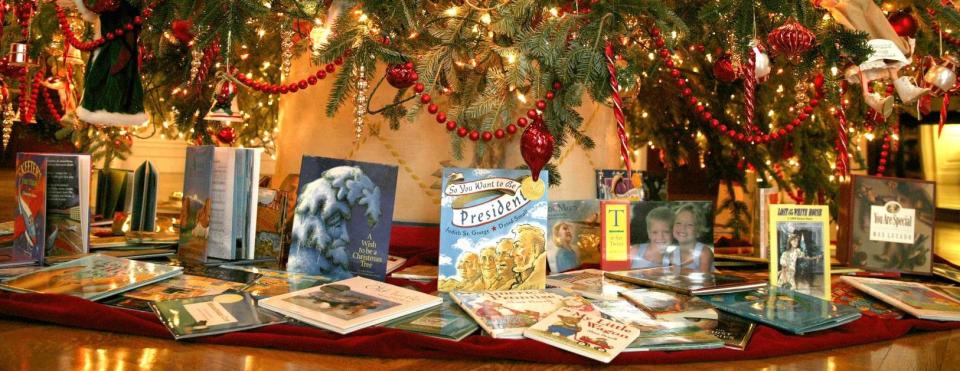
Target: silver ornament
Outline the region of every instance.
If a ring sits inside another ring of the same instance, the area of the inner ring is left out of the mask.
[[[357,71],[358,77],[356,85],[355,110],[355,117],[354,121],[355,125],[355,142],[359,142],[362,135],[364,124],[364,117],[366,113],[367,106],[366,105],[367,101],[366,92],[368,85],[365,74],[365,69],[363,65],[360,65]]]
[[[942,63],[931,66],[923,77],[924,82],[932,86],[932,90],[940,94],[952,90],[957,81],[957,76],[956,72],[957,62],[953,57],[948,55],[942,57]]]
[[[758,48],[754,47],[755,60],[754,62],[755,72],[755,76],[757,79],[761,79],[769,75],[771,71],[771,67],[769,57],[765,53],[761,52]]]

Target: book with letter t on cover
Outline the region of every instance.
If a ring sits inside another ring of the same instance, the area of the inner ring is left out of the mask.
[[[840,279],[860,290],[908,313],[922,319],[949,321],[960,321],[960,303],[942,291],[920,283],[861,277],[844,276]]]
[[[702,295],[752,290],[761,287],[766,286],[766,282],[750,276],[731,273],[705,273],[685,269],[674,266],[615,272],[605,272],[606,277],[639,285],[672,291],[687,295]]]
[[[443,299],[438,297],[358,276],[344,280],[260,300],[259,305],[265,308],[315,326],[342,334],[348,333],[385,322],[399,317],[440,305]]]
[[[176,339],[180,339],[213,335],[245,330],[273,324],[286,322],[283,318],[275,314],[257,308],[256,302],[249,293],[231,290],[219,294],[161,301],[148,303],[151,308]]]
[[[599,310],[592,308],[587,311],[570,308],[561,308],[523,331],[524,336],[607,364],[628,347],[640,335],[640,330],[632,326],[601,315]]]

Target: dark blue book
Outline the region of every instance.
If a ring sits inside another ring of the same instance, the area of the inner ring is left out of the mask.
[[[385,279],[397,177],[397,166],[386,165],[320,157],[304,156],[301,165],[299,193],[294,214],[290,252],[287,271],[331,277],[335,281],[358,275],[381,281]]]
[[[857,308],[824,300],[820,298],[773,286],[769,286],[758,290],[718,295],[700,296],[721,310],[744,318],[762,323],[796,334],[803,334],[833,328],[851,322],[860,318],[861,314]]]

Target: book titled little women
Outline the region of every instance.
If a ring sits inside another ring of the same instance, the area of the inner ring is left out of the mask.
[[[385,279],[396,186],[397,170],[396,166],[310,156],[304,156],[301,165],[299,192],[294,212],[291,247],[287,267],[289,271],[329,277],[334,280],[346,279],[357,275],[381,281]]]

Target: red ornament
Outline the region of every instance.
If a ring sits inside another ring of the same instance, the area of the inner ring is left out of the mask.
[[[918,23],[909,9],[893,13],[888,17],[888,21],[899,36],[913,38],[916,34],[918,30]]]
[[[229,80],[225,80],[223,84],[220,85],[220,90],[216,94],[215,98],[218,104],[229,104],[235,95],[237,90],[235,83]]]
[[[236,132],[234,128],[229,126],[222,127],[217,133],[216,137],[220,142],[231,146],[236,139]]]
[[[532,122],[524,131],[521,137],[521,154],[524,160],[530,169],[534,181],[538,181],[540,172],[552,156],[553,152],[555,139],[547,128],[542,119],[536,118]]]
[[[713,65],[713,74],[716,79],[722,82],[729,83],[735,81],[738,77],[737,69],[735,68],[729,55],[725,55],[718,58]],[[677,81],[683,81],[682,79]]]
[[[405,63],[401,63],[390,65],[386,72],[386,79],[391,86],[398,89],[408,88],[414,84],[418,78],[412,62],[407,62]]]
[[[194,24],[189,20],[184,20],[174,20],[171,24],[171,32],[175,39],[185,44],[190,42],[194,39],[194,35],[191,30]]]
[[[768,43],[775,52],[783,54],[790,58],[796,58],[800,55],[810,50],[813,46],[815,41],[815,34],[809,30],[795,20],[789,20],[787,23],[775,29],[768,34]]]

